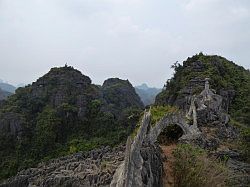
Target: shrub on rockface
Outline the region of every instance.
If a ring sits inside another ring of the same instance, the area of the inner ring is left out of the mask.
[[[214,159],[208,158],[207,153],[202,149],[193,146],[188,144],[179,144],[173,153],[175,159],[173,164],[174,182],[174,186],[181,187],[198,187],[202,186],[206,187],[217,186],[226,186],[228,178],[228,171],[224,164]]]
[[[172,106],[152,106],[151,108],[150,106],[151,118],[150,124],[153,128],[165,115],[169,114],[172,114],[177,112],[180,110],[176,107]],[[132,128],[131,135],[131,136],[133,140],[136,136],[141,125],[142,120],[145,113],[143,112],[139,112],[137,109],[136,116],[132,115],[129,117],[131,120],[131,116],[134,116],[134,120],[132,120],[137,122],[135,126]]]
[[[164,106],[153,106],[151,109],[151,114],[152,116],[151,123],[153,126],[158,122],[167,114],[171,114],[175,113],[179,111],[177,107],[172,106],[168,105]]]

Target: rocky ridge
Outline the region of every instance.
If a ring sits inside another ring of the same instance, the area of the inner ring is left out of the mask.
[[[209,88],[209,83],[207,78],[205,81],[205,88],[199,95],[191,97],[191,104],[187,113],[175,113],[166,115],[153,127],[150,126],[150,112],[145,112],[140,129],[132,142],[129,137],[126,147],[125,160],[116,171],[112,181],[111,186],[115,187],[146,186],[162,186],[162,161],[161,159],[147,160],[149,159],[144,160],[142,156],[144,147],[151,146],[156,148],[150,152],[151,157],[159,158],[155,155],[161,154],[156,143],[158,135],[169,125],[176,124],[181,127],[184,133],[185,134],[178,140],[183,143],[194,144],[210,151],[211,156],[217,157],[220,156],[228,158],[227,165],[231,174],[230,183],[234,186],[246,186],[249,182],[250,165],[241,161],[239,155],[241,154],[236,150],[231,150],[227,147],[222,147],[225,140],[235,141],[239,135],[236,129],[229,125],[229,116],[222,107],[222,96],[215,94],[213,90]],[[158,172],[153,173],[149,172],[153,170],[155,165],[159,166]],[[146,168],[147,174],[145,178],[143,171],[146,163],[149,163]],[[193,123],[189,123],[190,119]]]
[[[120,146],[115,148],[105,147],[95,149],[85,153],[77,153],[69,156],[63,157],[46,162],[40,163],[36,168],[32,168],[25,170],[19,172],[16,176],[1,184],[0,185],[2,187],[9,187],[42,186],[46,187],[55,186],[74,186],[78,187],[101,186],[108,186],[112,179],[113,174],[119,165],[124,159],[124,146]]]
[[[247,125],[249,124],[248,117],[250,114],[249,110],[250,102],[249,91],[250,93],[250,75],[249,71],[238,65],[222,57],[215,55],[205,55],[201,53],[193,56],[184,61],[183,64],[176,63],[172,66],[175,72],[173,77],[167,81],[162,92],[156,96],[156,105],[174,105],[186,111],[191,103],[191,97],[200,93],[203,89],[205,78],[210,78],[210,84],[215,91],[216,89],[216,93],[222,97],[222,107],[225,111],[229,113],[233,119],[243,124]]]

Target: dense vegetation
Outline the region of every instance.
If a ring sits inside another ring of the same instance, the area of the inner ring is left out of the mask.
[[[65,66],[61,68],[52,68],[50,72],[45,75],[32,84],[23,88],[19,88],[16,93],[3,103],[0,110],[0,180],[15,174],[18,170],[31,167],[41,161],[81,151],[87,151],[100,146],[105,145],[114,146],[124,141],[133,130],[143,106],[139,98],[136,94],[131,84],[127,81],[116,79],[115,84],[111,81],[106,81],[109,87],[98,86],[91,84],[91,80],[73,68]],[[127,95],[119,95],[123,90]]]

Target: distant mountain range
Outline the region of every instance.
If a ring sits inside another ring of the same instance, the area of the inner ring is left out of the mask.
[[[12,95],[12,93],[6,91],[1,89],[0,87],[0,100],[4,100],[7,99],[8,96]]]
[[[162,91],[163,90],[158,88],[154,88],[148,87],[149,86],[145,83],[142,83],[144,84],[135,87],[136,92],[140,97],[145,106],[149,105],[154,103],[156,95]]]
[[[1,80],[0,81],[0,88],[5,91],[12,93],[15,93],[16,87],[10,84],[6,83]]]
[[[15,86],[12,85],[6,82],[1,79],[0,80],[0,100],[4,100],[8,98],[7,97],[15,93],[16,89],[22,87],[26,86],[25,85],[24,83],[21,83]]]
[[[0,78],[0,100],[4,100],[8,98],[7,97],[13,94],[14,92],[15,94],[16,87],[14,87],[14,86],[7,83],[4,83]]]

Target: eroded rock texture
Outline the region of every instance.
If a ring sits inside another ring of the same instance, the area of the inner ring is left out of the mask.
[[[133,141],[129,136],[126,146],[125,158],[124,162],[120,165],[115,174],[113,178],[112,182],[110,186],[112,187],[116,187],[149,186],[149,187],[154,186],[162,186],[162,164],[160,152],[159,147],[155,145],[150,143],[149,139],[147,137],[148,130],[150,122],[150,112],[145,112],[142,122],[141,126],[137,135]]]
[[[240,161],[239,152],[227,149],[223,144],[229,139],[233,141],[238,137],[238,133],[233,127],[228,124],[229,120],[229,116],[223,106],[223,98],[210,89],[208,79],[205,79],[205,88],[199,95],[190,97],[191,101],[187,113],[183,112],[179,112],[165,115],[160,121],[153,126],[150,125],[150,111],[145,113],[139,131],[133,141],[129,137],[126,147],[125,160],[116,171],[111,184],[111,187],[134,187],[132,186],[145,187],[162,186],[162,163],[157,145],[155,144],[160,133],[169,125],[175,124],[182,128],[183,132],[183,136],[179,140],[183,142],[197,145],[210,151],[211,156],[216,156],[217,158],[224,157],[229,158],[227,165],[228,165],[232,178],[231,182],[233,186],[246,186],[249,182],[249,164]],[[159,167],[155,171],[155,166]]]
[[[111,187],[131,187],[135,186],[142,187],[147,187],[162,186],[162,180],[163,168],[161,155],[160,150],[157,144],[155,144],[158,136],[168,125],[176,124],[183,129],[184,135],[180,138],[185,139],[192,139],[196,138],[201,134],[195,123],[191,125],[187,124],[187,119],[183,113],[176,113],[169,115],[164,116],[154,127],[151,127],[150,121],[151,117],[150,110],[145,113],[141,123],[141,126],[136,136],[133,141],[129,136],[126,146],[125,160],[119,167],[116,172],[111,183]],[[191,118],[195,117],[194,112]]]
[[[116,169],[123,160],[124,158],[124,145],[113,149],[109,147],[105,147],[98,149],[96,149],[86,153],[79,153],[69,156],[63,157],[39,164],[38,167],[25,170],[19,172],[15,177],[11,178],[0,185],[2,187],[25,187],[29,186],[36,187],[44,186],[42,187],[61,186],[89,187],[92,186],[108,186],[111,182],[114,173]]]

